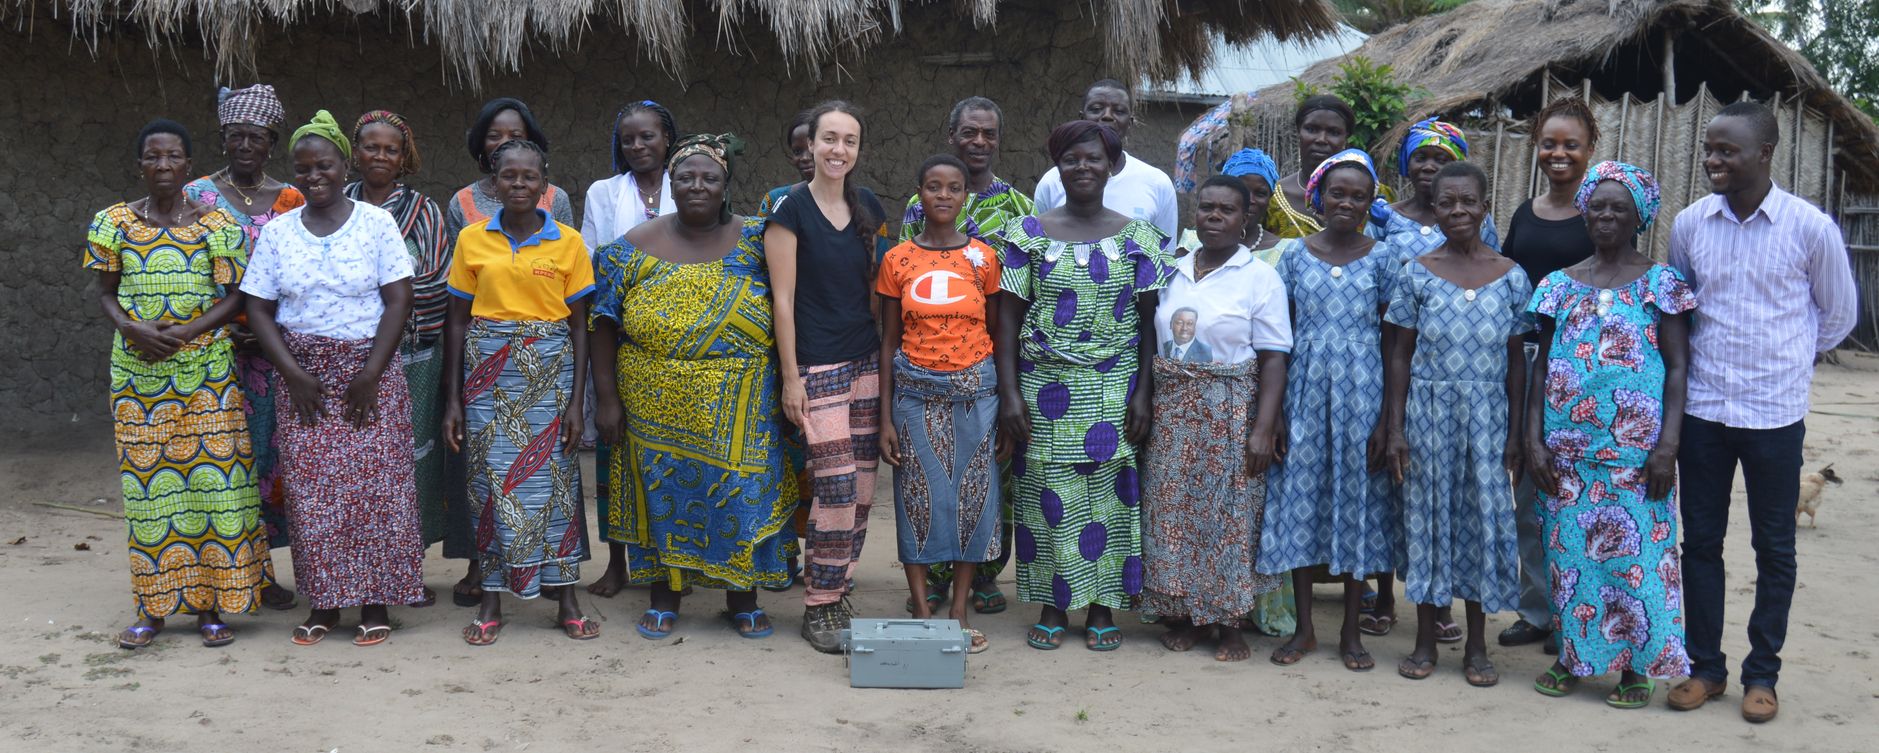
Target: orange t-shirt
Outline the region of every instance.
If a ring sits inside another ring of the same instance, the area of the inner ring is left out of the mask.
[[[912,363],[935,371],[950,372],[973,366],[992,354],[993,348],[986,313],[987,298],[999,290],[1000,263],[997,253],[981,241],[972,238],[965,247],[950,249],[928,249],[908,240],[889,250],[882,260],[876,289],[880,295],[899,300],[903,325],[901,347]]]

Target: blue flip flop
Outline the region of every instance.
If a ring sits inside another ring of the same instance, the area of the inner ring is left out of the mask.
[[[1031,647],[1041,650],[1054,650],[1060,647],[1061,642],[1054,643],[1044,640],[1040,640],[1033,636],[1027,634],[1027,642]],[[1034,630],[1042,631],[1047,636],[1053,638],[1064,631],[1065,627],[1051,627],[1038,623],[1033,626]]]
[[[1119,633],[1121,628],[1113,626],[1109,627],[1091,627],[1085,629],[1086,637],[1094,640],[1086,646],[1093,651],[1112,651],[1122,646],[1120,641],[1108,644],[1102,643],[1102,638],[1110,633]]]
[[[662,631],[649,629],[641,622],[636,622],[635,627],[638,633],[643,637],[649,640],[661,640],[669,636],[672,631],[671,627]],[[678,614],[673,611],[663,611],[655,609],[649,609],[644,612],[643,616],[649,615],[654,616],[657,624],[675,625]]]
[[[767,616],[761,608],[748,612],[733,613],[729,616],[740,637],[748,639],[759,639],[766,638],[772,635],[774,631],[774,624],[761,630],[756,629],[758,619]],[[751,630],[745,631],[742,626],[748,626]]]

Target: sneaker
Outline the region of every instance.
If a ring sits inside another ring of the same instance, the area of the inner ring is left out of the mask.
[[[839,602],[834,604],[806,606],[802,622],[801,635],[815,650],[824,653],[840,653],[842,645],[842,632],[850,627],[851,617]]]

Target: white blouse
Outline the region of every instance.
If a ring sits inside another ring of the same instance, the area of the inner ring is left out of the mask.
[[[1190,253],[1174,261],[1177,272],[1167,287],[1162,290],[1156,310],[1157,354],[1181,360],[1236,364],[1252,358],[1258,350],[1289,352],[1293,341],[1288,300],[1283,282],[1274,267],[1256,258],[1243,244],[1227,262],[1197,282],[1193,274],[1198,253]],[[1194,319],[1191,338],[1184,342],[1174,332],[1175,316]]]
[[[414,275],[412,262],[396,220],[386,210],[354,200],[351,215],[336,231],[324,237],[313,235],[303,224],[304,205],[278,217],[264,225],[240,286],[243,293],[279,303],[276,318],[279,327],[298,333],[347,340],[373,338],[384,310],[379,287]]]
[[[622,237],[630,230],[648,219],[645,215],[645,206],[631,172],[594,182],[590,187],[584,200],[581,234],[590,252],[600,246],[608,244]],[[668,172],[662,179],[657,214],[662,216],[677,211],[672,195],[670,177]]]

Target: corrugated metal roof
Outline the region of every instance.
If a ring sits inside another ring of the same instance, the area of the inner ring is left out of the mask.
[[[1145,83],[1140,87],[1141,99],[1148,101],[1200,103],[1211,104],[1221,102],[1234,93],[1257,91],[1288,80],[1317,62],[1344,54],[1364,43],[1368,36],[1347,25],[1341,24],[1333,36],[1311,42],[1283,43],[1271,40],[1249,46],[1234,46],[1217,39],[1213,65],[1198,78],[1185,73],[1171,85],[1152,85]]]

